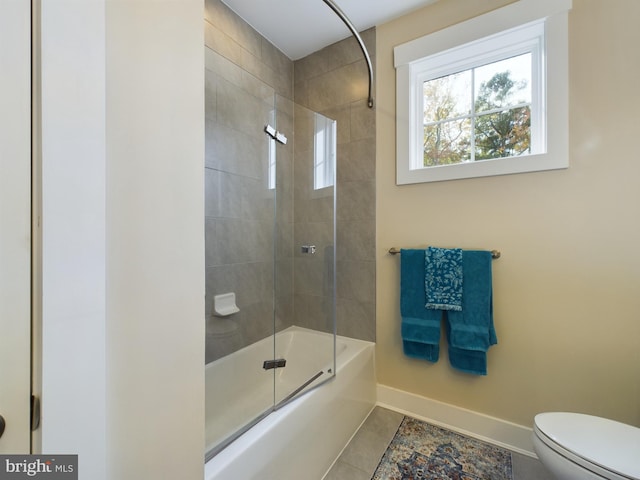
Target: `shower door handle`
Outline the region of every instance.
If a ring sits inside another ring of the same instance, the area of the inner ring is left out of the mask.
[[[270,369],[283,368],[286,366],[286,359],[282,358],[278,358],[280,359],[275,359],[265,360],[263,363],[263,369],[268,370]]]

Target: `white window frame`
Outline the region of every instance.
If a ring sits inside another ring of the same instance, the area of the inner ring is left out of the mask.
[[[394,53],[397,81],[396,85],[397,185],[568,168],[569,164],[568,143],[568,11],[571,7],[571,0],[521,0],[510,5],[396,47]],[[532,73],[534,89],[532,93],[532,154],[439,166],[423,167],[422,137],[423,133],[423,84],[426,79],[451,74],[456,68],[460,71],[533,50],[539,49],[540,61],[533,65]]]

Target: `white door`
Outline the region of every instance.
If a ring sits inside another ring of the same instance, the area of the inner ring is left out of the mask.
[[[0,440],[0,454],[27,454],[30,449],[30,281],[31,246],[31,37],[30,2],[26,0],[0,0],[0,414],[4,420],[5,428]]]

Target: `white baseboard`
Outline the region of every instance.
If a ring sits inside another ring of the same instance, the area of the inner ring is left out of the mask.
[[[396,411],[489,443],[532,457],[537,458],[533,448],[532,435],[532,429],[527,427],[469,410],[379,384],[377,384],[377,405]]]

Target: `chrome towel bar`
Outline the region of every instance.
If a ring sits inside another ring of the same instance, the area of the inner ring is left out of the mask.
[[[393,255],[400,254],[401,250],[395,247],[391,247],[388,251],[388,253]],[[496,259],[500,258],[501,254],[501,252],[497,250],[491,250],[492,259]]]

